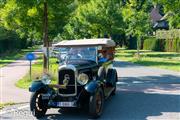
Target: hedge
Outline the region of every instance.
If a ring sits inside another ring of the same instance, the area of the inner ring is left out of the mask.
[[[154,37],[149,37],[145,39],[143,43],[143,49],[145,50],[160,51],[175,52],[180,52],[180,39],[167,40],[161,39],[157,39]]]
[[[166,40],[165,49],[165,51],[174,52],[180,52],[180,39],[173,39],[171,40]]]
[[[27,46],[27,40],[25,39],[20,39],[16,33],[12,31],[8,31],[2,28],[0,28],[0,54],[16,50],[23,48],[26,48]]]
[[[146,39],[145,38],[143,45],[143,49],[146,50],[159,51],[164,51],[164,44],[165,44],[164,40],[160,40],[155,38],[156,37],[150,37]]]

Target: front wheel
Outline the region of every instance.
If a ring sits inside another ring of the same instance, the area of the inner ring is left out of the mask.
[[[104,96],[102,88],[100,88],[95,92],[96,93],[90,96],[89,105],[89,113],[90,117],[95,118],[101,117],[100,116],[102,113],[103,108],[104,104]]]
[[[41,93],[37,91],[37,92],[32,93],[30,100],[30,109],[34,117],[35,115],[36,118],[40,118],[44,116],[47,110],[47,104],[48,102],[42,99],[42,97]]]

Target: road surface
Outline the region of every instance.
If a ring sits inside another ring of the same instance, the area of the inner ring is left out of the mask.
[[[180,120],[180,73],[171,71],[154,68],[140,66],[125,62],[115,62],[115,68],[117,69],[118,73],[117,94],[109,98],[105,103],[105,107],[102,115],[98,120]],[[0,119],[35,119],[31,114],[29,110],[29,104],[28,103],[24,104],[20,104],[13,106],[7,107],[0,112]],[[88,119],[88,115],[85,111],[75,110],[71,110],[62,112],[58,109],[49,109],[46,115],[43,119],[62,119],[73,120],[77,119],[78,120],[82,119],[83,120]]]
[[[16,82],[28,73],[29,69],[29,61],[24,58],[26,57],[24,57],[20,59],[15,61],[16,62],[11,63],[4,67],[1,67],[0,70],[0,103],[5,103],[10,102],[17,103],[24,102],[28,102],[29,100],[30,95],[28,91],[23,89],[17,88],[15,85]],[[37,54],[41,53],[37,51],[33,53]],[[34,61],[33,62],[34,64]]]

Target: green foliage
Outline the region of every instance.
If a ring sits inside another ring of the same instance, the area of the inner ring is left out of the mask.
[[[14,31],[9,31],[1,27],[0,28],[0,54],[9,51],[9,52],[17,49],[25,48],[26,46],[26,41],[24,38],[22,41]]]
[[[140,60],[137,60],[134,56],[134,55],[136,52],[136,50],[127,50],[117,49],[116,52],[116,59],[122,60],[125,61],[131,62],[142,65],[146,66],[159,68],[171,70],[180,72],[180,61],[179,63],[180,57],[180,53],[170,52],[157,52],[146,50],[140,50],[141,54],[141,56],[142,56]]]
[[[42,66],[42,61],[43,63],[42,59],[38,59],[35,64],[32,65],[32,80],[30,80],[30,77],[28,72],[23,78],[16,82],[16,86],[20,88],[27,89],[28,89],[28,88],[32,82],[34,80],[41,79],[43,71]],[[51,76],[51,81],[52,79],[51,83],[56,84],[57,84],[58,76],[58,64],[56,63],[57,59],[55,58],[50,58],[50,63],[49,72]]]
[[[47,2],[48,6],[48,34],[49,40],[59,41],[65,39],[93,38],[104,37],[110,37],[116,41],[120,45],[129,45],[128,48],[139,48],[142,38],[152,32],[151,28],[150,19],[149,13],[154,4],[160,4],[162,9],[161,10],[162,13],[170,13],[166,19],[168,19],[171,28],[179,28],[180,24],[180,13],[179,8],[180,4],[179,0],[115,0],[1,0],[0,5],[0,26],[2,26],[9,30],[16,32],[21,38],[27,38],[31,41],[42,41],[43,37],[43,30],[44,26],[43,22],[44,14],[44,2]],[[126,39],[130,36],[137,38],[135,41],[130,41],[133,39]]]
[[[165,46],[165,51],[172,52],[180,52],[180,39],[168,40],[167,38]]]
[[[111,36],[114,34],[119,34],[123,32],[123,29],[125,24],[122,17],[121,10],[122,5],[120,1],[111,0],[113,1],[105,0],[99,0],[93,1],[95,0],[91,0],[86,4],[84,4],[78,7],[78,9],[73,13],[71,18],[70,18],[68,23],[64,28],[63,38],[68,39],[88,38],[97,37],[104,37],[104,35]]]
[[[166,19],[169,21],[170,28],[180,28],[180,8],[179,10],[180,6],[180,1],[178,0],[154,0],[155,2],[156,3],[157,3],[163,6],[164,9],[163,9],[166,14],[168,15]]]
[[[6,103],[0,103],[0,111],[2,109],[6,106],[14,105],[16,103],[10,102]]]
[[[141,2],[138,0],[130,0],[130,3],[125,5],[123,9],[122,8],[122,13],[124,21],[126,21],[127,25],[128,25],[126,31],[127,35],[133,35],[137,37],[139,39],[144,35],[146,35],[149,31],[150,33],[151,28],[150,23],[150,18],[149,14],[145,13],[147,12],[147,7],[146,10],[143,6],[147,5],[142,1]],[[144,3],[141,3],[142,2]]]
[[[43,6],[44,0],[8,0],[4,6],[0,8],[0,19],[3,26],[7,29],[16,31],[20,36],[20,37],[24,37],[37,40],[42,40],[43,32],[42,34],[43,26],[43,15],[44,17],[43,11],[44,7]],[[70,14],[76,7],[76,3],[71,0],[63,0],[59,1],[53,0],[47,0],[48,6],[48,30],[49,38],[51,39],[57,35],[59,33],[63,31],[63,26],[66,24]]]
[[[173,40],[167,39],[168,40],[161,39],[157,39],[153,37],[148,37],[148,38],[144,40],[143,47],[144,50],[148,50],[159,51],[176,52],[180,52],[180,39],[171,39]]]
[[[143,49],[146,50],[159,51],[164,51],[164,42],[165,44],[164,40],[160,40],[155,38],[156,37],[150,37],[146,39],[145,38],[143,45]]]

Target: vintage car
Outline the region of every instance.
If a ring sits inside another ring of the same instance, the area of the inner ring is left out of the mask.
[[[30,100],[30,109],[35,117],[39,118],[44,116],[48,108],[59,108],[63,109],[68,108],[82,108],[86,106],[89,114],[92,118],[98,118],[102,113],[104,104],[104,100],[110,96],[115,94],[116,90],[116,83],[118,79],[116,70],[113,67],[113,63],[115,48],[115,43],[113,40],[102,38],[104,39],[90,39],[76,40],[62,41],[54,46],[62,48],[66,48],[66,55],[64,58],[64,52],[61,59],[61,52],[58,58],[59,58],[58,79],[58,84],[51,84],[50,80],[48,75],[44,75],[41,80],[33,81],[29,89],[32,94]]]

